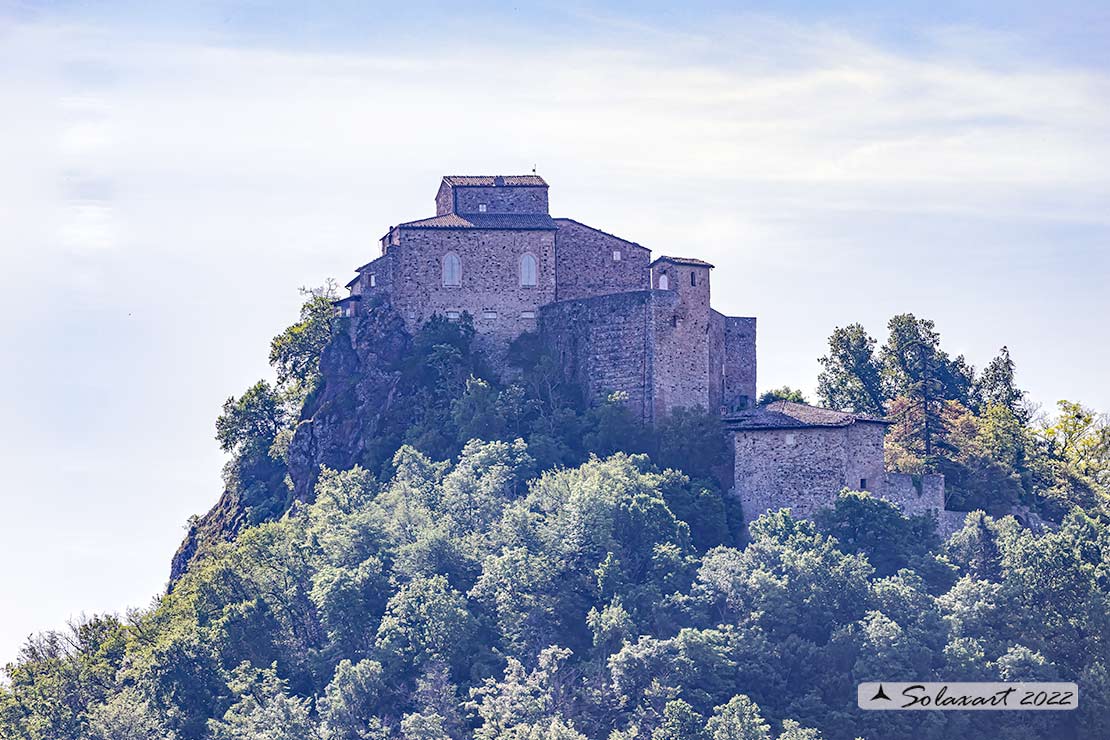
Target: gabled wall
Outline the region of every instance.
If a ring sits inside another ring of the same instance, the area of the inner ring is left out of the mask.
[[[648,289],[650,251],[641,246],[570,219],[555,219],[558,229],[556,236],[557,281],[557,300],[572,300],[616,293]],[[614,259],[614,252],[619,253],[621,259]]]

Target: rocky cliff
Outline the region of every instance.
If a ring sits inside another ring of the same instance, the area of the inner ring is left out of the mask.
[[[229,540],[244,527],[281,517],[295,501],[311,501],[321,465],[343,470],[360,464],[376,470],[398,446],[407,418],[396,402],[406,359],[412,340],[399,316],[387,302],[379,301],[362,314],[357,322],[342,318],[331,340],[320,356],[320,381],[304,403],[284,460],[231,461],[225,476],[228,484],[214,508],[191,523],[189,531],[172,560],[170,580],[171,589],[192,561],[220,542]]]
[[[310,501],[321,465],[344,470],[358,464],[373,467],[396,447],[394,439],[402,430],[394,406],[411,340],[400,317],[388,303],[380,302],[365,313],[351,327],[343,326],[321,356],[321,384],[307,400],[288,451],[288,467],[295,500]]]

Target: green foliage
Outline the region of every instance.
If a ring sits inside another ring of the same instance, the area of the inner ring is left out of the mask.
[[[1020,423],[1025,424],[1030,420],[1025,401],[1025,394],[1016,384],[1016,367],[1007,347],[1003,345],[998,356],[991,360],[972,384],[971,395],[972,406],[979,412],[991,407],[1004,409]]]
[[[726,704],[715,708],[713,716],[709,720],[707,727],[709,740],[770,740],[770,726],[762,718],[759,708],[746,696],[741,694],[734,697]]]
[[[471,442],[455,463],[436,463],[410,447],[397,452],[391,477],[380,482],[363,469],[321,474],[314,503],[296,506],[283,519],[249,528],[191,568],[172,592],[125,624],[104,617],[30,643],[0,689],[0,725],[6,738],[100,738],[385,740],[389,738],[559,738],[765,738],[800,739],[915,736],[938,740],[958,734],[1068,738],[1089,735],[1106,700],[1107,562],[1110,532],[1101,513],[1071,512],[1056,531],[1036,535],[1013,521],[975,513],[945,545],[930,538],[922,523],[863,493],[846,492],[816,526],[780,510],[752,522],[747,547],[695,548],[690,526],[669,503],[694,494],[688,478],[674,471],[660,472],[643,456],[618,455],[536,475],[524,443]],[[946,713],[921,726],[887,712],[860,716],[853,707],[855,682],[877,678],[924,680],[1046,680],[1079,677],[1084,709],[1027,720]]]
[[[840,331],[823,365],[821,396],[864,412],[879,394],[879,411],[899,414],[889,452],[909,472],[943,469],[962,505],[981,506],[947,542],[938,542],[929,519],[909,516],[867,493],[846,491],[812,523],[776,510],[750,523],[747,544],[739,538],[735,505],[714,479],[728,452],[718,418],[700,409],[680,409],[647,429],[621,395],[587,408],[546,354],[526,358],[511,384],[494,379],[472,347],[473,326],[435,318],[419,333],[397,389],[405,413],[385,425],[365,468],[321,471],[312,503],[285,502],[282,437],[297,414],[292,388],[308,388],[319,357],[323,312],[307,313],[281,344],[278,389],[260,383],[227,404],[217,430],[229,453],[228,489],[258,515],[230,540],[211,545],[166,595],[125,621],[101,616],[30,640],[0,685],[0,737],[22,740],[231,740],[237,738],[347,740],[578,740],[753,739],[806,740],[893,737],[1099,737],[1110,700],[1105,634],[1110,633],[1110,513],[1106,512],[1107,424],[1079,403],[1061,403],[1057,419],[1030,421],[1007,352],[975,379],[961,358],[948,359],[930,322],[897,316],[881,352],[857,326]],[[1079,711],[1017,718],[999,713],[858,713],[855,682],[873,680],[1078,680],[1083,698]],[[1037,533],[1002,515],[1015,500],[1056,518],[1060,526]],[[927,413],[937,414],[931,457],[923,445]]]
[[[708,740],[705,724],[705,718],[693,710],[690,704],[680,699],[668,701],[665,706],[661,723],[652,733],[651,740]]]
[[[888,396],[883,386],[881,367],[875,351],[876,342],[866,332],[860,323],[843,328],[837,327],[829,339],[829,353],[820,359],[822,370],[818,378],[818,399],[827,407],[874,415],[883,415]]]
[[[727,463],[731,452],[727,439],[726,431],[719,415],[710,413],[699,407],[691,409],[680,407],[675,409],[657,423],[654,432],[655,439],[653,458],[660,467],[681,470],[694,479],[712,480],[720,475],[720,468]]]
[[[92,707],[87,715],[89,740],[173,740],[174,734],[166,730],[155,711],[145,699],[133,688],[128,687],[119,692],[105,703]]]
[[[374,712],[378,708],[383,689],[382,668],[380,663],[366,658],[354,664],[348,659],[343,659],[336,667],[333,678],[326,688],[323,696],[316,701],[321,723],[321,734],[327,740],[359,740],[367,736],[366,730],[376,718]]]
[[[782,400],[804,404],[808,402],[802,391],[789,387],[788,385],[766,391],[759,395],[757,405],[765,405],[777,401]]]
[[[255,669],[244,663],[233,672],[229,686],[238,698],[220,720],[209,720],[209,733],[212,740],[311,740],[319,737],[315,724],[310,718],[311,700],[288,696],[287,684],[277,676],[276,665],[266,669]]]
[[[276,372],[279,388],[297,399],[297,405],[318,386],[320,371],[320,357],[332,337],[336,321],[333,301],[338,297],[337,288],[333,280],[317,289],[301,289],[301,294],[307,297],[301,308],[299,320],[271,340],[269,360]]]
[[[223,451],[249,453],[268,452],[285,420],[285,410],[278,395],[266,381],[258,381],[238,398],[231,397],[223,404],[223,411],[216,421],[217,438]]]
[[[909,518],[903,516],[895,505],[883,499],[873,497],[870,493],[845,490],[838,497],[833,507],[819,512],[816,518],[818,527],[836,540],[845,552],[865,554],[878,576],[891,575],[901,569],[911,567],[920,569],[925,558],[939,544],[935,533],[936,521],[932,517],[920,515]]]
[[[1110,422],[1076,402],[1060,401],[1055,420],[1035,420],[1024,391],[1016,383],[1016,366],[1006,347],[977,375],[962,356],[952,357],[942,349],[940,337],[933,322],[904,313],[889,320],[887,341],[876,351],[877,342],[858,324],[836,329],[830,337],[828,354],[821,358],[822,370],[818,380],[818,398],[825,406],[887,417],[894,422],[886,441],[886,464],[890,470],[914,474],[937,472],[945,474],[948,508],[960,511],[981,509],[998,516],[1009,512],[1016,503],[1057,521],[1074,507],[1090,510],[1104,506],[1110,485]]]

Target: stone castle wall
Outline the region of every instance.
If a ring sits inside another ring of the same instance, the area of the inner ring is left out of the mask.
[[[393,257],[392,303],[402,316],[409,331],[413,332],[434,314],[447,315],[451,312],[469,312],[473,318],[479,345],[495,356],[502,353],[512,339],[524,332],[535,330],[538,309],[555,300],[555,231],[451,229],[402,229],[399,244],[391,247],[386,256]],[[443,258],[449,252],[459,256],[461,267],[460,286],[443,286]],[[526,252],[537,259],[537,286],[521,286],[520,261]]]
[[[917,477],[900,473],[886,473],[884,497],[898,505],[906,516],[922,514],[931,511],[938,512],[944,510],[944,476],[939,474],[930,474]]]
[[[480,205],[485,205],[487,213],[514,214],[548,214],[548,189],[544,187],[480,187],[468,186],[452,188],[454,195],[454,213],[481,213]]]
[[[844,472],[844,486],[854,490],[867,490],[880,495],[885,493],[884,440],[887,425],[880,423],[858,422],[845,428],[846,440]]]
[[[352,294],[363,296],[363,303],[369,305],[366,299],[375,296],[392,294],[394,255],[387,253],[360,268],[357,280],[352,288]]]
[[[709,327],[710,321],[709,296],[709,268],[658,264],[653,270],[652,332],[651,339],[653,347],[653,419],[660,419],[676,407],[711,409],[710,387],[711,383]],[[664,290],[659,289],[662,274],[668,274],[669,288]]]
[[[628,393],[628,406],[643,419],[651,419],[650,395],[652,361],[649,318],[652,314],[652,292],[644,290],[554,303],[540,308],[539,329],[541,337],[559,360],[564,375],[583,389],[589,402],[601,403],[611,394],[618,391]]]
[[[746,408],[755,402],[757,395],[757,362],[756,339],[757,320],[752,317],[726,317],[714,311],[718,325],[718,331],[723,333],[722,343],[723,347],[722,368],[722,384],[718,404],[730,411]]]
[[[557,300],[572,300],[629,291],[640,291],[648,288],[650,251],[641,246],[569,219],[557,219],[556,243]],[[619,259],[614,259],[614,253],[619,253]]]
[[[771,509],[790,508],[797,517],[811,518],[816,511],[832,504],[836,496],[846,485],[845,475],[848,453],[848,437],[845,427],[744,431],[734,432],[735,458],[735,495],[739,498],[745,522],[749,523]]]

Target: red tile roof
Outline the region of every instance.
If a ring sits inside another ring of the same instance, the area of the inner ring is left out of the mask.
[[[713,268],[714,265],[700,259],[666,256],[660,256],[651,262],[649,266],[653,266],[658,263],[664,261],[676,264],[702,267]]]
[[[398,226],[402,228],[457,229],[498,229],[521,230],[555,230],[558,226],[548,214],[517,214],[471,213],[465,214],[449,213],[438,216],[400,224]]]
[[[887,424],[892,423],[886,419],[816,407],[794,402],[779,400],[763,406],[726,417],[725,422],[729,429],[746,431],[803,428],[845,427],[858,422]]]
[[[450,186],[473,187],[529,186],[536,187],[548,187],[547,183],[537,175],[486,176],[444,176],[442,180]]]

